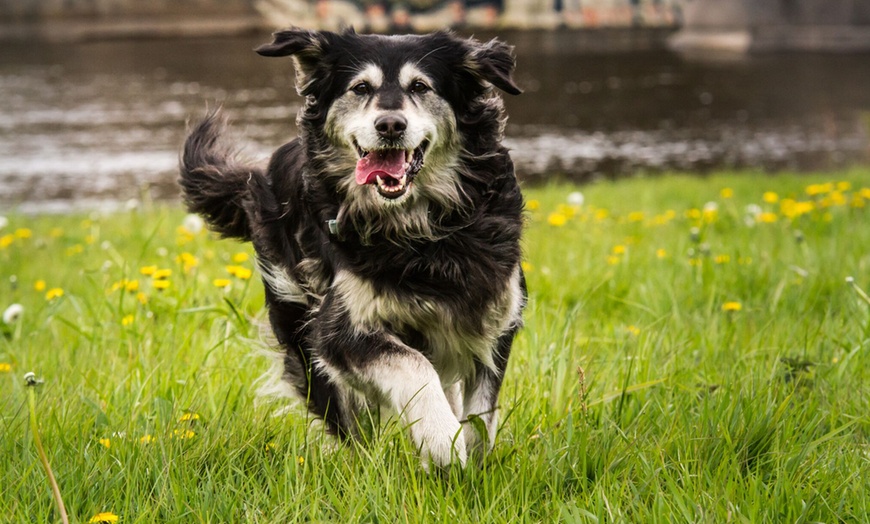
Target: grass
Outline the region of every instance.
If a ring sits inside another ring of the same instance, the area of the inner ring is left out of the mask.
[[[870,170],[858,169],[812,176],[725,174],[704,178],[679,176],[600,183],[582,188],[585,204],[572,207],[566,199],[579,188],[559,184],[526,190],[529,220],[524,249],[531,296],[524,329],[516,343],[501,399],[502,421],[495,450],[481,465],[427,476],[399,423],[383,425],[366,445],[336,446],[298,409],[275,417],[276,405],[257,402],[254,381],[268,365],[255,351],[264,314],[261,284],[242,269],[254,268],[249,247],[180,228],[185,215],[178,207],[146,209],[110,217],[13,217],[0,235],[0,309],[17,302],[25,309],[18,322],[2,325],[0,344],[0,522],[56,522],[60,520],[29,429],[24,372],[33,371],[45,381],[36,395],[40,434],[72,522],[87,522],[100,512],[111,512],[125,522],[867,522],[870,514],[870,308],[846,278],[867,289],[870,280]]]

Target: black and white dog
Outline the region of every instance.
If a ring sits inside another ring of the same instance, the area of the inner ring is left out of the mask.
[[[310,411],[324,419],[330,431],[342,437],[357,435],[360,410],[375,406],[389,407],[401,415],[426,464],[465,463],[469,451],[492,448],[497,425],[497,398],[526,297],[520,246],[523,201],[508,152],[501,144],[505,120],[503,105],[493,86],[513,95],[521,93],[511,78],[515,63],[510,47],[496,40],[483,43],[442,32],[421,36],[380,36],[308,31],[296,28],[275,33],[273,42],[256,49],[263,56],[294,58],[297,89],[305,101],[297,117],[299,137],[276,150],[266,170],[240,162],[221,139],[225,120],[213,113],[191,131],[183,152],[180,180],[188,209],[204,216],[211,228],[223,236],[254,242],[263,279],[271,326],[281,347],[281,380],[305,400]]]

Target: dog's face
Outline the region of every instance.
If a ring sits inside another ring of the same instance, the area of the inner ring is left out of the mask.
[[[489,95],[492,85],[514,95],[520,92],[511,77],[514,65],[511,48],[495,40],[485,43],[460,38],[446,32],[420,36],[383,36],[322,32],[294,29],[274,34],[274,42],[260,47],[257,52],[266,56],[293,56],[297,73],[297,89],[307,100],[299,118],[300,128],[308,143],[309,153],[319,165],[319,176],[334,179],[332,183],[351,208],[367,216],[401,213],[406,221],[415,208],[424,214],[427,201],[436,201],[443,204],[457,201],[459,196],[457,167],[464,147],[461,124],[473,105]]]

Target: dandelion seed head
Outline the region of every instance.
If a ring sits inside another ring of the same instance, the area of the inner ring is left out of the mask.
[[[579,207],[583,205],[585,200],[584,194],[578,191],[575,191],[568,194],[567,199],[567,203],[572,206],[576,206]]]
[[[21,316],[24,315],[24,307],[20,304],[16,303],[12,304],[3,311],[3,323],[9,326],[21,320]]]
[[[8,218],[4,216],[0,215],[0,230],[4,229],[8,226],[9,222]]]

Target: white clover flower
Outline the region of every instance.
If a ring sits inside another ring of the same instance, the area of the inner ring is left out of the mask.
[[[188,214],[184,219],[182,225],[188,232],[195,235],[202,231],[204,227],[204,222],[202,218],[197,215],[193,214]]]
[[[579,207],[583,205],[585,201],[584,195],[580,191],[575,191],[568,194],[567,199],[568,204],[570,205]]]
[[[8,226],[9,222],[9,220],[4,216],[0,215],[0,230],[2,230]]]
[[[17,303],[15,303],[7,307],[2,316],[4,324],[9,325],[16,323],[21,317],[23,315],[24,309],[22,305]]]

